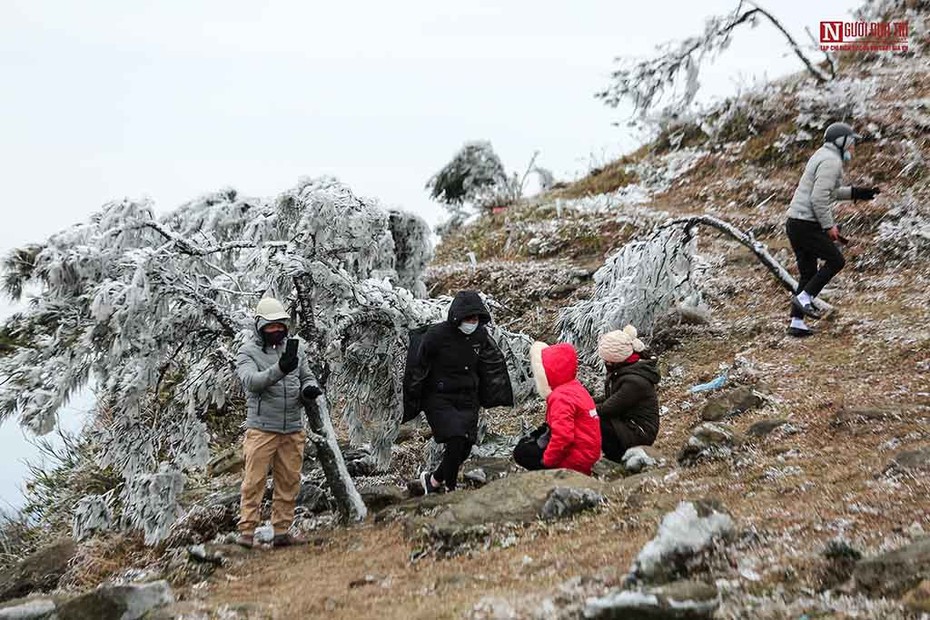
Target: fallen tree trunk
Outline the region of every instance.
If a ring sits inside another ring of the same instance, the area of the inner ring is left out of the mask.
[[[751,232],[747,233],[720,219],[709,215],[695,215],[670,220],[662,225],[663,227],[672,226],[684,226],[687,230],[698,225],[706,225],[726,234],[751,250],[765,267],[775,276],[785,289],[789,290],[793,295],[797,290],[797,281],[770,253],[765,244],[755,239]],[[833,306],[819,299],[815,298],[813,302],[816,307],[825,311],[833,311]]]

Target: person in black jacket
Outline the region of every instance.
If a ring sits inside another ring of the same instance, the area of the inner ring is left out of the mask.
[[[630,447],[653,444],[657,436],[659,425],[659,407],[656,388],[660,380],[656,357],[648,353],[633,326],[603,334],[599,341],[598,352],[606,365],[605,397],[596,403],[601,425],[602,449],[605,457],[616,462],[621,462],[624,454]]]
[[[476,291],[461,291],[455,297],[449,310],[447,320],[430,326],[422,336],[416,350],[410,352],[404,380],[404,421],[414,418],[424,410],[435,441],[446,445],[442,461],[436,472],[423,472],[419,480],[408,485],[412,493],[417,495],[455,489],[460,467],[469,455],[477,437],[479,407],[513,406],[513,393],[504,357],[485,327],[492,317]]]

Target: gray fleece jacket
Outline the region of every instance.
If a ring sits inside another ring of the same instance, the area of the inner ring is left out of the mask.
[[[823,230],[834,226],[833,204],[838,200],[851,200],[851,187],[840,185],[843,172],[843,161],[841,151],[836,145],[828,143],[819,148],[808,161],[787,212],[789,218],[818,222]]]
[[[298,368],[286,375],[280,369],[278,362],[286,347],[286,340],[275,347],[264,344],[259,331],[268,321],[259,320],[256,325],[255,337],[240,348],[237,355],[237,372],[246,393],[247,401],[246,427],[271,432],[286,434],[305,430],[304,404],[301,395],[302,388],[316,383],[309,367],[305,343],[301,341],[298,350]]]

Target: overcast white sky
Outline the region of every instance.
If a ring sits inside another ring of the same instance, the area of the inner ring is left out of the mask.
[[[655,44],[700,32],[705,16],[731,11],[736,0],[633,2],[579,0],[557,3],[525,0],[413,1],[247,1],[4,0],[0,6],[0,169],[4,222],[0,229],[0,252],[44,237],[87,216],[109,199],[151,196],[161,211],[228,184],[249,195],[272,195],[293,185],[300,175],[337,175],[360,193],[415,212],[436,224],[443,212],[427,198],[423,184],[466,140],[490,139],[508,168],[522,170],[535,150],[541,151],[538,163],[569,179],[635,145],[631,136],[610,124],[624,116],[594,100],[593,93],[604,87],[615,55],[647,55]],[[729,95],[741,84],[794,71],[799,67],[770,25],[738,33],[730,50],[702,74],[705,96]],[[857,2],[849,0],[765,2],[797,38],[807,41],[805,26],[816,31],[821,20],[846,18]],[[0,502],[19,503],[17,487],[22,475],[21,459],[32,452],[13,423],[0,428]]]

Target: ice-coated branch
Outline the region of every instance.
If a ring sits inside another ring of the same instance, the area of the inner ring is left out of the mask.
[[[734,11],[724,16],[714,16],[707,19],[703,33],[685,39],[677,43],[667,43],[660,46],[655,56],[642,60],[617,58],[618,67],[611,75],[611,82],[606,89],[595,94],[609,106],[614,108],[627,101],[633,104],[634,112],[641,120],[654,110],[665,96],[670,97],[666,112],[671,115],[682,114],[694,100],[699,88],[699,69],[702,63],[713,58],[728,48],[735,28],[747,23],[754,27],[758,17],[766,18],[785,38],[788,45],[813,77],[820,83],[828,81],[832,78],[808,59],[794,38],[770,12],[747,0],[740,0]]]
[[[697,215],[673,219],[665,223],[660,227],[682,227],[690,229],[698,225],[705,225],[722,232],[751,250],[767,270],[772,273],[784,288],[793,293],[797,290],[797,281],[770,253],[765,244],[755,239],[751,232],[744,232],[721,219],[707,215]],[[815,297],[814,302],[817,307],[825,311],[833,310],[831,305]]]

